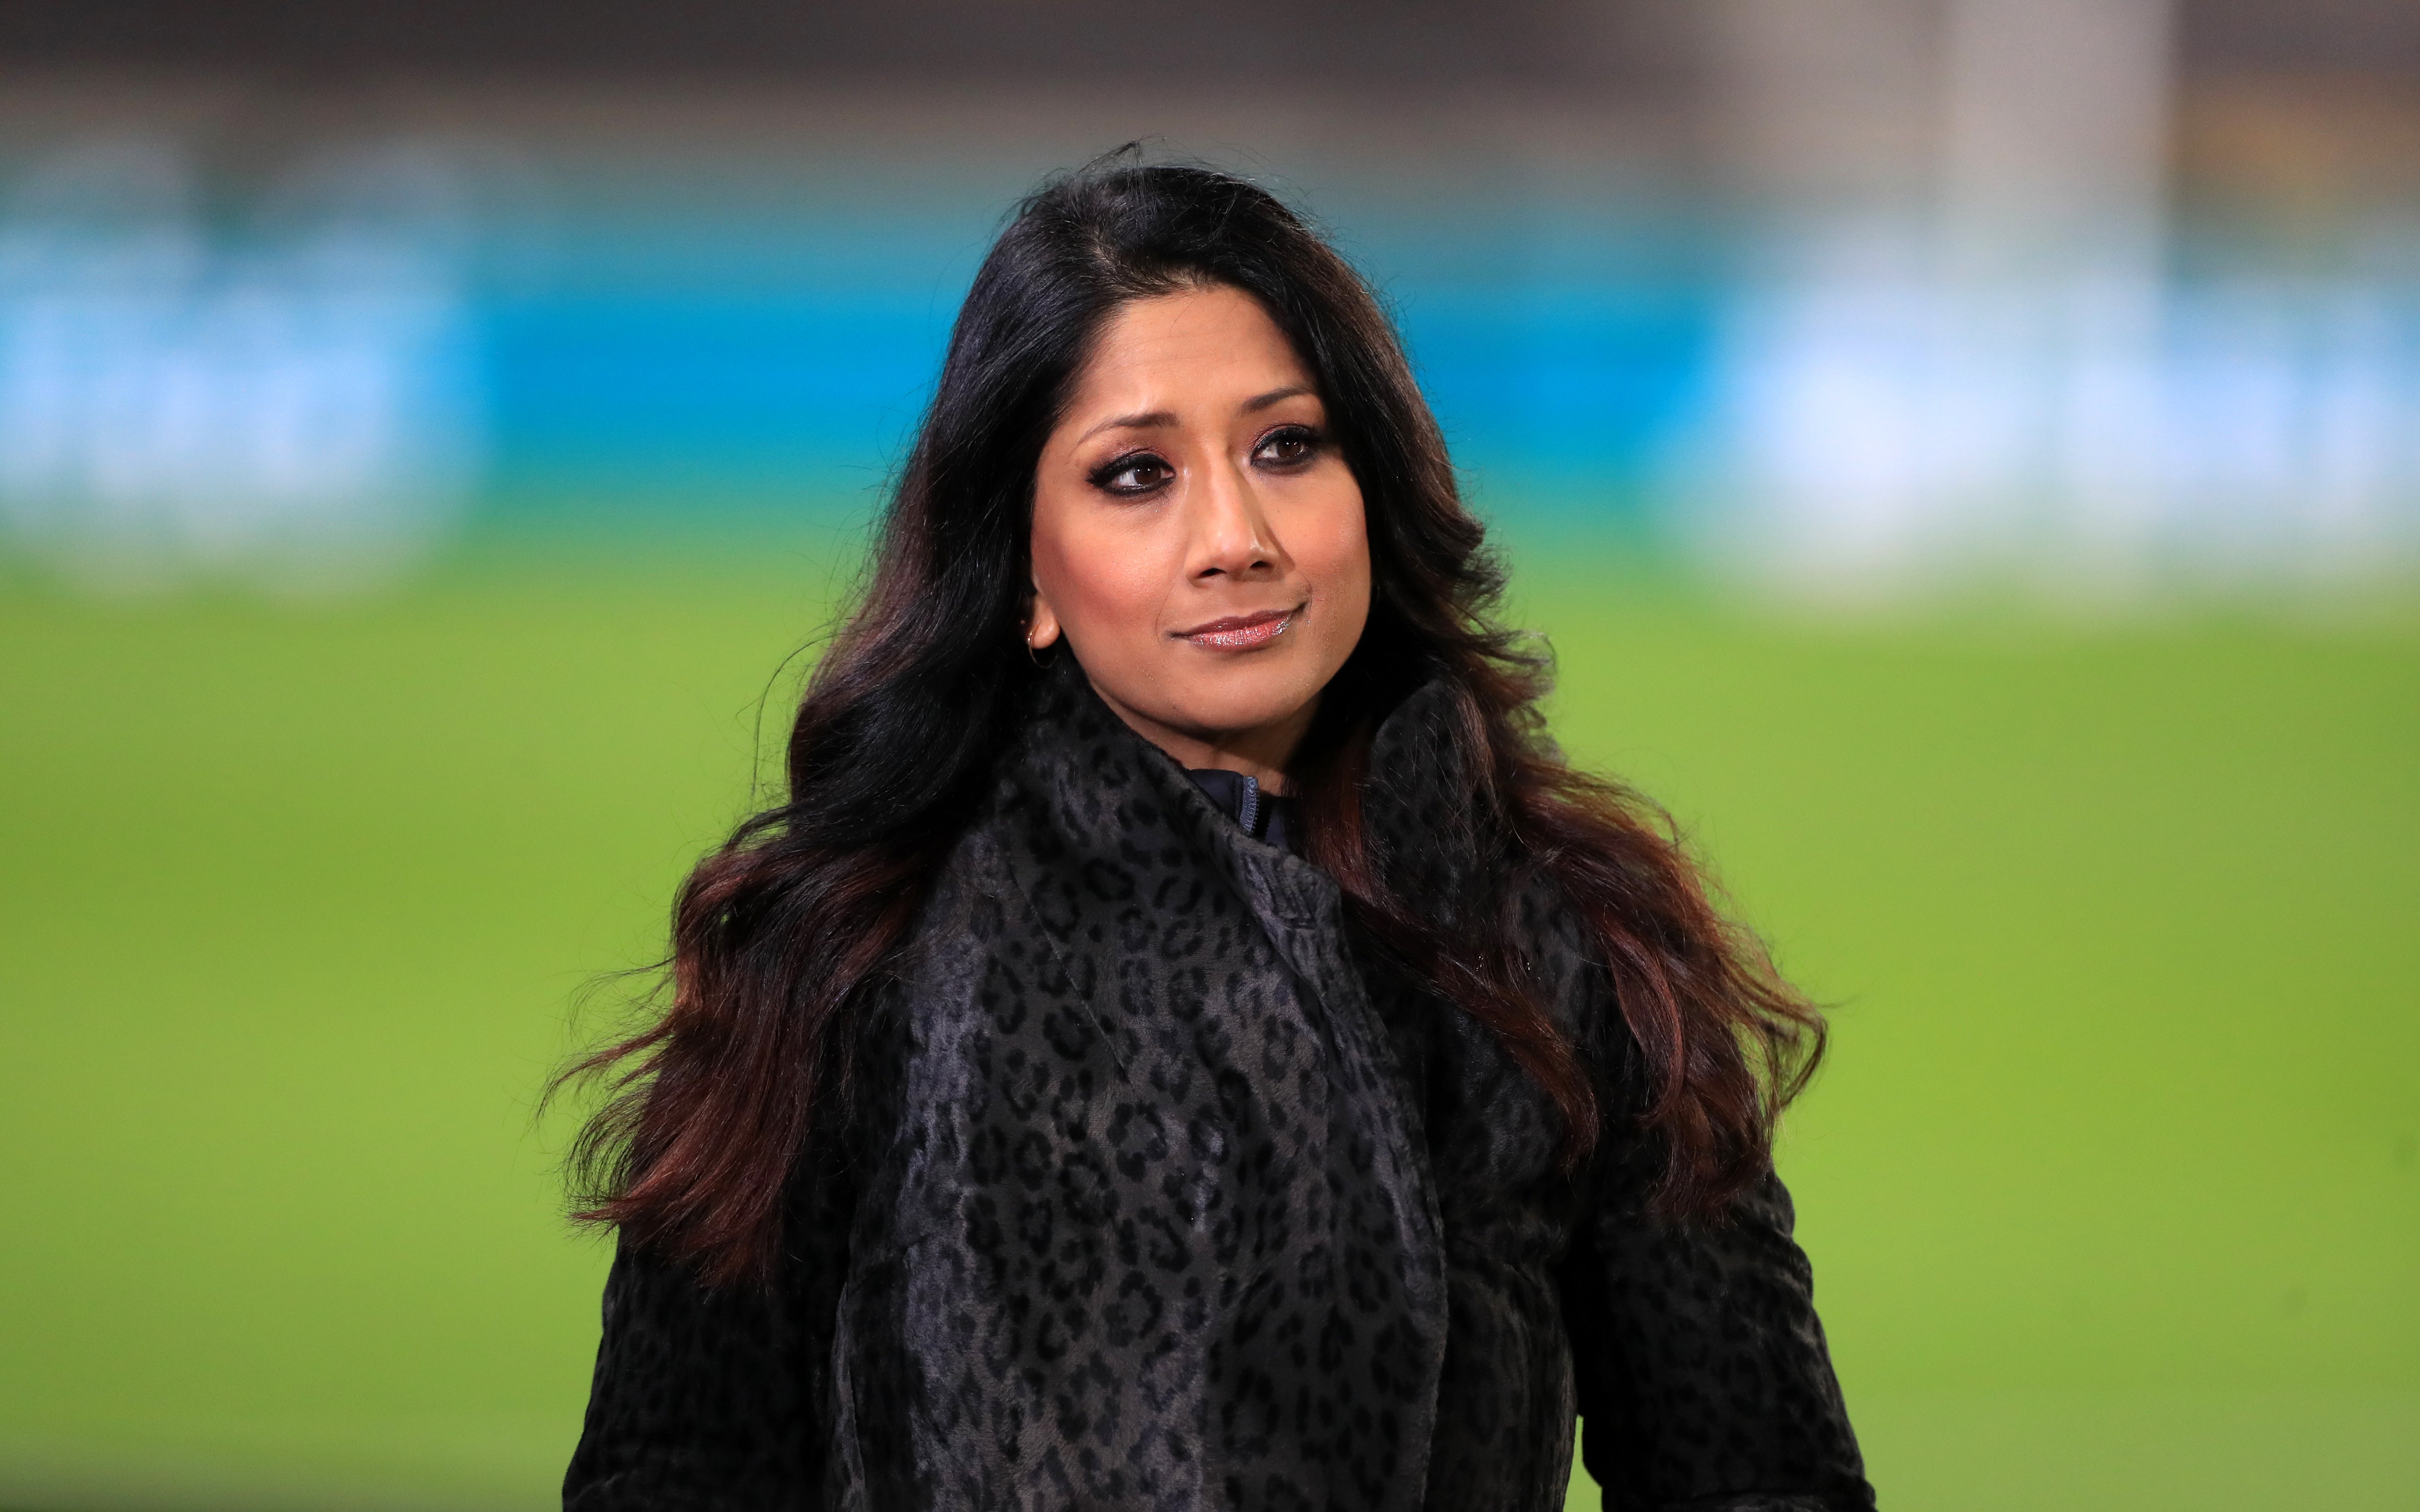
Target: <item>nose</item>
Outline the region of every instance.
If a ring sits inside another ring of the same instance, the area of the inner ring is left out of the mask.
[[[1187,576],[1197,582],[1220,576],[1249,581],[1282,576],[1290,565],[1248,469],[1228,459],[1209,468],[1190,502],[1194,532]]]

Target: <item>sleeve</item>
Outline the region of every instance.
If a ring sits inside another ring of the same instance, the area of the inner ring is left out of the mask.
[[[1635,1134],[1606,1148],[1583,1196],[1562,1282],[1586,1468],[1601,1487],[1607,1512],[1843,1512],[1875,1505],[1813,1303],[1811,1267],[1792,1238],[1793,1206],[1778,1177],[1769,1176],[1737,1200],[1721,1223],[1679,1224],[1650,1215],[1645,1199],[1655,1167],[1652,1143]]]
[[[802,1181],[785,1229],[788,1254],[770,1285],[703,1286],[687,1266],[624,1240],[619,1247],[603,1292],[603,1327],[583,1428],[563,1485],[565,1512],[806,1512],[822,1505],[831,1422],[831,1351],[841,1286],[846,1273],[850,1205],[839,1180],[829,1175]]]

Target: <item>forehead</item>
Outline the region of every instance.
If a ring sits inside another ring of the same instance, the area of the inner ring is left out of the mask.
[[[1106,322],[1074,387],[1074,410],[1149,399],[1152,409],[1235,398],[1290,385],[1310,386],[1310,374],[1289,341],[1255,299],[1235,289],[1222,287],[1189,290],[1129,302]]]

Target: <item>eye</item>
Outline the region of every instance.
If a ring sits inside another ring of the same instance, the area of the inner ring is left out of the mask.
[[[1125,454],[1094,469],[1088,477],[1094,487],[1113,494],[1135,495],[1151,492],[1163,486],[1174,476],[1174,471],[1164,460],[1147,451]]]
[[[1258,465],[1283,470],[1301,466],[1314,459],[1324,447],[1325,439],[1316,429],[1303,425],[1288,425],[1276,429],[1261,439],[1254,449],[1252,460]]]

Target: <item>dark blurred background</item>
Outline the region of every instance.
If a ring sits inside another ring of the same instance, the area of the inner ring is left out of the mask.
[[[371,572],[471,524],[567,508],[669,522],[806,498],[854,520],[913,416],[956,292],[1004,208],[1046,173],[1139,136],[1264,174],[1329,222],[1389,291],[1479,491],[1506,515],[1622,521],[1640,540],[1827,595],[1978,576],[2134,591],[2143,580],[2361,578],[2411,558],[2420,456],[2403,415],[2419,397],[2420,11],[2398,2],[1889,0],[1509,6],[286,6],[16,8],[1,23],[8,338],[0,493],[21,549],[103,575]]]
[[[1511,613],[1559,650],[1558,738],[1668,802],[1794,974],[1837,1006],[1837,1052],[1784,1149],[1837,1355],[1884,1494],[1896,1506],[2420,1507],[2420,8],[2406,0],[1572,0],[1408,5],[343,3],[0,5],[0,1135],[17,1157],[0,1243],[0,1506],[537,1506],[576,1434],[604,1251],[564,1228],[551,1166],[570,1113],[535,1114],[545,1073],[628,994],[593,975],[652,959],[675,880],[750,803],[801,664],[845,593],[968,278],[1019,195],[1122,142],[1249,173],[1312,213],[1384,292],[1514,577]]]

